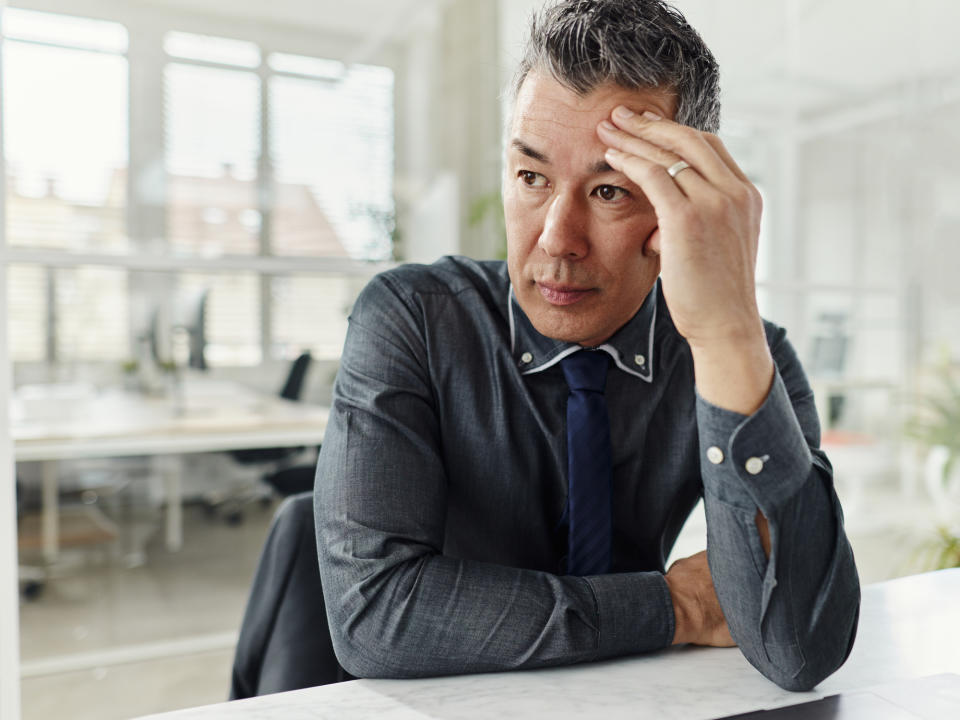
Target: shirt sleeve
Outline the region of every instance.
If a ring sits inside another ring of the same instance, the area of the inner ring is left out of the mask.
[[[783,330],[768,324],[767,333],[775,364],[774,380],[766,400],[754,414],[747,416],[715,407],[697,395],[701,463],[707,521],[708,557],[711,573],[731,634],[748,660],[767,677],[788,690],[808,690],[837,669],[849,655],[856,632],[860,597],[859,582],[852,551],[844,531],[841,507],[833,487],[831,465],[819,447],[820,431],[812,392],[795,353]],[[767,559],[754,519],[758,510],[767,518],[772,549]]]
[[[319,459],[314,495],[319,564],[331,635],[338,659],[347,671],[359,677],[409,677],[501,670],[572,663],[661,648],[673,641],[674,619],[669,590],[661,573],[629,573],[585,578],[564,576],[443,555],[448,480],[441,457],[441,436],[434,394],[423,309],[396,284],[383,275],[371,283],[355,304],[335,386],[331,414]]]

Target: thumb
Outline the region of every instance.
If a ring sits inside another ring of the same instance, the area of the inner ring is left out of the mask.
[[[661,251],[661,235],[659,226],[655,227],[646,240],[643,246],[643,253],[645,256],[652,257],[659,256]]]

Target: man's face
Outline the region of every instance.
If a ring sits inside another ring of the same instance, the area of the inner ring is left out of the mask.
[[[659,275],[659,258],[647,245],[658,224],[654,209],[636,185],[608,166],[604,159],[605,147],[596,134],[596,127],[621,103],[638,113],[648,110],[671,119],[676,103],[673,94],[658,90],[629,90],[614,85],[600,87],[583,98],[568,90],[547,74],[531,73],[524,81],[517,98],[510,135],[503,190],[508,252],[508,270],[519,305],[541,335],[593,347],[602,343],[633,317]]]

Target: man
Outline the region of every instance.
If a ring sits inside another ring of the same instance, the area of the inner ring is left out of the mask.
[[[658,0],[563,0],[535,20],[517,82],[503,186],[508,245],[507,264],[455,258],[392,270],[373,280],[354,306],[317,475],[315,508],[320,567],[334,647],[347,672],[364,677],[407,677],[558,665],[653,650],[677,643],[738,646],[752,664],[781,687],[807,690],[841,665],[852,647],[859,607],[859,584],[827,461],[821,450],[812,393],[784,331],[760,319],[755,301],[754,270],[761,209],[759,195],[718,140],[718,75],[712,55],[679,14]],[[702,495],[708,517],[708,550],[664,569],[665,561],[685,519]]]

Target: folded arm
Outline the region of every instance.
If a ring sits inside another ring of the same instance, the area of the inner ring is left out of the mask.
[[[819,430],[812,394],[793,351],[781,334],[766,338],[756,303],[755,272],[762,205],[760,194],[717,137],[648,113],[639,114],[618,107],[596,131],[608,148],[607,161],[639,185],[657,211],[658,229],[648,245],[660,258],[664,296],[675,325],[691,348],[699,397],[697,407],[708,531],[708,558],[712,579],[732,636],[750,662],[775,683],[794,690],[808,689],[839,667],[851,650],[859,608],[859,583],[827,460],[819,448]],[[684,635],[683,613],[677,634]],[[681,161],[685,169],[669,173]]]
[[[750,415],[724,410],[698,397],[698,417],[708,531],[708,556],[713,581],[731,633],[747,659],[767,677],[786,689],[808,690],[838,668],[850,653],[856,630],[859,608],[859,582],[851,548],[844,532],[842,512],[833,488],[830,464],[819,447],[819,426],[811,391],[794,352],[781,330],[771,331],[770,343],[777,369],[769,392],[760,408]]]
[[[581,662],[669,646],[674,634],[672,605],[663,574],[651,572],[576,578],[443,555],[448,482],[441,456],[441,431],[432,390],[434,386],[417,310],[400,290],[381,278],[367,288],[355,306],[336,384],[333,407],[318,466],[315,503],[320,569],[334,646],[341,664],[352,674],[363,677],[409,677],[525,668]]]

